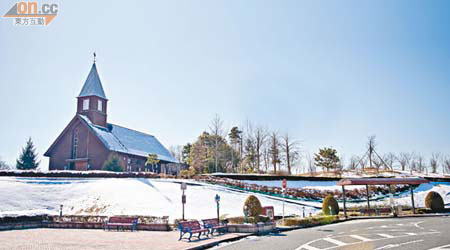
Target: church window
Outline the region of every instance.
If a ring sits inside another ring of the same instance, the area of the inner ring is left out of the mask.
[[[83,110],[88,110],[89,108],[89,99],[84,99],[83,102]]]
[[[98,100],[98,107],[97,105],[98,111],[102,111],[102,101],[100,100]]]
[[[76,159],[77,158],[78,144],[78,129],[76,129],[74,130],[73,139],[73,159]]]

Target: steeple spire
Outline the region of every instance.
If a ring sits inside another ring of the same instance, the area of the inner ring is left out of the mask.
[[[104,99],[107,99],[102,86],[97,70],[95,60],[95,52],[94,55],[94,62],[82,89],[78,97],[92,96],[96,96],[100,97]]]

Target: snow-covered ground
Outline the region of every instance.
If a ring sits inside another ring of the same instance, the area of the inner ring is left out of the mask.
[[[286,182],[287,188],[302,188],[306,189],[327,190],[331,191],[336,190],[342,190],[342,186],[337,186],[337,181],[318,181],[296,180],[292,181],[290,180]],[[273,187],[277,187],[282,188],[282,180],[272,180],[264,181],[266,180],[261,181],[251,180],[243,180],[243,182],[250,184],[254,184],[262,186]],[[365,188],[365,186],[353,185],[355,186],[346,186],[346,190],[352,189],[356,189]]]
[[[121,214],[134,215],[169,216],[170,220],[181,218],[181,199],[180,180],[164,179],[108,178],[36,178],[14,177],[0,177],[0,216],[11,215],[53,214],[59,213],[59,206],[63,204],[63,214],[119,215]],[[249,193],[220,186],[193,181],[185,181],[189,184],[186,191],[187,201],[185,209],[186,218],[200,219],[216,216],[216,205],[214,201],[215,194],[219,194],[221,198],[220,207],[220,214],[231,216],[241,216],[243,204]],[[416,206],[423,207],[425,195],[430,191],[435,191],[441,194],[446,204],[450,203],[450,182],[433,182],[428,184],[423,184],[415,189],[415,196]],[[306,214],[320,212],[312,206],[321,207],[321,202],[291,201],[285,203],[285,215],[301,214],[304,206]],[[331,190],[339,188],[334,181],[288,181],[288,187],[326,189]],[[255,194],[260,200],[263,206],[274,206],[276,215],[282,215],[282,201],[278,198],[259,194]],[[411,199],[408,192],[395,200],[397,204],[410,205]],[[281,181],[246,181],[246,182],[269,186],[281,186]],[[370,203],[374,205],[388,204],[389,199],[378,201]],[[348,206],[364,206],[365,202],[360,203],[349,203]]]
[[[34,178],[12,177],[0,177],[0,215],[49,214],[58,214],[60,204],[63,204],[63,214],[81,214],[118,215],[122,214],[135,215],[169,216],[170,220],[181,218],[181,193],[179,181],[159,179],[144,179],[128,178],[124,179],[108,178],[103,179],[83,178]],[[220,205],[220,213],[230,216],[243,216],[242,208],[245,200],[249,194],[232,190],[219,186],[192,181],[188,181],[188,186],[186,191],[187,201],[185,208],[185,217],[198,219],[216,216],[216,204],[214,200],[215,195],[219,194],[221,198]],[[282,201],[263,195],[257,195],[263,206],[274,206],[275,214],[282,215]],[[299,214],[303,206],[285,202],[285,214]],[[305,212],[314,214],[320,210],[310,207],[306,207]]]

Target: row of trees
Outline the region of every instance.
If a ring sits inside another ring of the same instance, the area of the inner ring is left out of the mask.
[[[288,173],[292,173],[292,167],[300,162],[300,157],[299,142],[293,138],[290,134],[286,133],[282,135],[275,131],[270,131],[263,126],[255,126],[252,122],[247,121],[244,127],[232,127],[229,131],[225,131],[223,123],[220,117],[216,115],[210,125],[208,131],[204,131],[193,144],[189,143],[181,147],[172,147],[170,148],[175,157],[192,167],[196,173],[228,172],[241,173],[252,173],[271,172],[276,173],[282,170]]]
[[[194,143],[169,148],[175,157],[182,162],[189,165],[198,173],[228,172],[233,173],[280,173],[292,174],[295,168],[295,173],[314,173],[318,171],[340,171],[344,169],[355,170],[355,169],[398,170],[425,173],[437,173],[439,168],[444,173],[450,173],[450,155],[443,155],[439,153],[433,153],[428,160],[418,153],[402,153],[396,154],[392,152],[380,155],[376,151],[376,146],[375,136],[369,136],[367,144],[367,152],[363,155],[353,155],[347,162],[344,156],[340,156],[335,148],[329,147],[323,148],[313,155],[306,153],[301,154],[299,141],[287,133],[281,135],[275,131],[270,131],[263,126],[256,126],[248,120],[243,127],[232,127],[229,131],[225,132],[222,119],[216,115],[210,124],[209,129],[201,134]]]

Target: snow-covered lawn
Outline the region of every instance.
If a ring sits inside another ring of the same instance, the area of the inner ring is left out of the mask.
[[[59,214],[59,206],[63,203],[63,214],[83,214],[116,215],[122,214],[135,215],[169,216],[171,221],[177,218],[181,218],[181,195],[180,184],[168,179],[137,179],[133,178],[121,179],[109,178],[101,179],[83,178],[79,179],[71,178],[33,178],[11,177],[0,177],[0,215],[47,214]],[[216,205],[214,199],[215,195],[219,194],[221,198],[220,207],[220,213],[230,216],[243,216],[242,208],[245,200],[249,194],[232,190],[219,186],[192,181],[188,181],[188,187],[186,191],[187,201],[185,209],[185,217],[197,219],[212,217],[216,217]],[[263,206],[274,206],[276,215],[282,215],[282,201],[273,199],[267,196],[257,195]],[[285,203],[285,214],[299,214],[303,206],[289,203]],[[319,210],[306,206],[305,213],[315,213]]]
[[[60,204],[63,204],[63,214],[119,215],[121,214],[132,215],[168,216],[171,220],[181,217],[181,199],[180,180],[164,179],[108,178],[35,178],[13,177],[0,177],[0,216],[9,215],[58,214]],[[243,204],[249,193],[220,186],[193,181],[185,181],[189,184],[186,191],[187,201],[185,209],[185,218],[200,219],[216,216],[216,205],[213,199],[217,193],[221,196],[220,213],[230,216],[241,216]],[[450,203],[450,182],[433,182],[429,184],[422,184],[415,191],[415,200],[418,207],[424,207],[424,196],[431,190],[440,193],[446,203]],[[319,212],[319,210],[309,206],[321,207],[319,202],[291,201],[285,203],[285,215],[301,214],[304,206],[306,214]],[[340,189],[334,181],[288,181],[288,187],[295,187],[325,189]],[[259,194],[255,194],[260,200],[263,206],[274,206],[276,215],[282,215],[282,201],[278,198]],[[246,181],[246,182],[269,186],[281,186],[281,181]],[[401,197],[395,199],[397,204],[410,205],[411,198],[407,192]],[[388,204],[389,199],[370,203],[373,204]],[[364,202],[359,203],[349,203],[348,206],[365,206]]]

